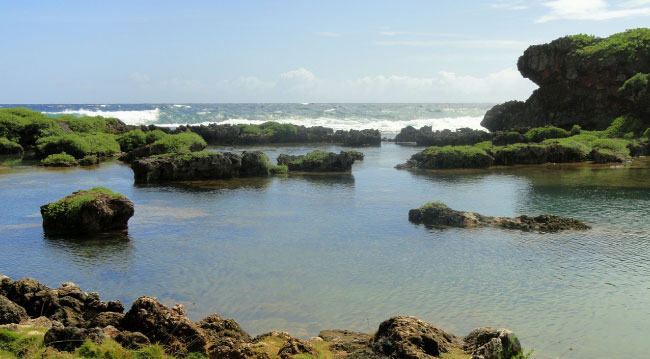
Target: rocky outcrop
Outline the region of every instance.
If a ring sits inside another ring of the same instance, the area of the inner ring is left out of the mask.
[[[288,359],[296,355],[305,354],[314,356],[318,356],[318,353],[309,342],[302,341],[296,338],[289,338],[282,346],[279,350],[277,354],[280,358],[284,359]]]
[[[40,208],[43,221],[43,227],[46,233],[55,234],[80,234],[124,230],[128,228],[127,223],[134,213],[134,206],[132,202],[121,194],[116,194],[106,188],[96,187],[89,190],[84,190],[75,192],[58,201],[44,205]]]
[[[409,221],[418,224],[422,224],[433,227],[455,227],[460,228],[483,227],[492,227],[525,231],[526,232],[537,231],[542,233],[551,232],[557,232],[565,230],[587,230],[591,227],[576,219],[550,215],[529,216],[525,215],[513,218],[507,217],[491,217],[471,212],[456,211],[439,202],[431,202],[419,208],[410,210],[408,215]]]
[[[494,164],[494,157],[488,154],[485,150],[471,146],[439,147],[432,146],[422,151],[412,155],[410,159],[404,164],[399,164],[394,168],[401,169],[444,169],[467,168],[486,168]]]
[[[20,323],[20,322],[29,318],[25,309],[13,302],[3,295],[0,295],[0,324]]]
[[[400,359],[431,359],[440,357],[441,353],[448,353],[451,349],[459,346],[459,342],[456,337],[431,324],[414,317],[400,316],[396,316],[385,321],[380,324],[377,332],[369,344],[374,351],[389,358]]]
[[[259,151],[245,152],[240,155],[228,152],[208,152],[204,151],[188,154],[172,155],[157,157],[148,157],[135,160],[131,165],[136,183],[152,183],[170,181],[181,181],[204,180],[239,177],[269,176],[272,165],[266,155]]]
[[[485,131],[468,128],[460,128],[454,131],[447,129],[433,131],[431,126],[423,126],[418,130],[411,126],[407,126],[401,130],[399,134],[395,138],[395,142],[415,142],[419,146],[445,146],[450,145],[454,146],[469,145],[473,145],[480,142],[492,140],[493,135]]]
[[[96,343],[102,343],[104,339],[104,334],[102,330],[98,328],[89,329],[73,327],[61,327],[57,326],[51,328],[45,333],[44,340],[45,345],[60,351],[72,351],[82,345],[86,340],[90,340]]]
[[[521,74],[540,86],[525,102],[511,101],[494,107],[486,113],[481,125],[491,131],[508,130],[514,127],[537,127],[552,125],[568,129],[576,123],[586,130],[602,130],[609,126],[616,117],[630,113],[635,113],[634,109],[648,108],[648,98],[643,95],[641,91],[619,91],[627,81],[639,73],[646,74],[650,72],[650,29],[636,29],[613,35],[607,38],[598,38],[585,35],[567,36],[542,45],[530,46],[519,59],[517,65]]]
[[[463,349],[467,352],[472,354],[471,359],[490,359],[515,358],[522,353],[522,348],[518,339],[513,332],[506,329],[494,329],[490,327],[483,327],[472,330],[467,336],[463,338]]]
[[[357,151],[342,151],[338,154],[318,150],[320,151],[313,151],[305,155],[295,156],[283,154],[279,155],[277,159],[278,165],[286,165],[289,171],[308,172],[346,172],[351,170],[352,166],[357,159],[363,158],[363,154]]]
[[[139,332],[122,331],[116,335],[115,340],[117,342],[125,348],[129,349],[136,350],[143,348],[151,344],[150,340],[143,334]]]
[[[129,331],[140,332],[146,335],[151,342],[158,342],[162,344],[171,352],[181,354],[196,352],[207,354],[207,339],[201,328],[187,318],[182,307],[169,308],[161,304],[157,299],[144,296],[137,299],[121,321],[120,327]]]

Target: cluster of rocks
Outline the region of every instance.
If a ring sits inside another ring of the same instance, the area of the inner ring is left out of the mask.
[[[525,231],[527,232],[536,231],[544,233],[549,232],[557,232],[565,230],[587,230],[591,228],[584,223],[576,219],[562,217],[554,215],[546,215],[532,216],[522,215],[518,217],[495,217],[485,216],[478,213],[458,211],[454,210],[439,202],[433,202],[416,209],[411,209],[408,214],[409,221],[418,224],[423,224],[427,226],[440,228],[449,227],[465,228],[480,227],[492,227]]]
[[[381,135],[379,131],[374,129],[354,130],[339,130],[335,131],[331,128],[319,126],[309,127],[295,125],[295,132],[285,132],[267,133],[263,132],[257,133],[246,133],[242,126],[227,124],[208,124],[210,125],[188,126],[181,126],[173,132],[181,132],[189,130],[200,135],[209,145],[254,145],[276,143],[332,143],[341,144],[345,146],[356,146],[381,145]]]
[[[630,113],[640,108],[647,109],[650,102],[650,97],[619,91],[625,83],[639,73],[646,74],[650,72],[650,47],[647,42],[649,29],[635,29],[603,39],[584,36],[568,36],[557,39],[547,44],[530,46],[519,59],[517,65],[521,74],[539,86],[526,101],[512,101],[497,105],[486,113],[481,125],[491,131],[506,130],[519,126],[530,127],[538,127],[552,125],[568,129],[575,124],[589,130],[602,130],[608,127],[614,118]],[[621,46],[609,45],[611,50],[594,51],[595,46],[605,49],[608,41],[626,43]],[[641,92],[647,93],[647,79]]]
[[[329,350],[339,358],[359,359],[364,358],[422,359],[437,358],[443,353],[459,352],[473,359],[510,359],[522,354],[521,344],[511,331],[486,327],[475,329],[464,337],[456,337],[431,324],[414,317],[402,316],[393,317],[381,323],[375,335],[343,330],[325,330],[310,340],[301,340],[283,332],[270,332],[253,338],[234,321],[214,314],[196,323],[187,318],[183,306],[178,304],[170,308],[151,297],[139,297],[125,314],[121,301],[102,302],[96,293],[86,293],[72,283],[65,283],[56,289],[50,289],[34,279],[22,279],[15,281],[0,275],[0,327],[17,330],[21,327],[34,327],[47,328],[44,338],[45,345],[59,351],[72,351],[88,340],[99,343],[110,338],[128,349],[139,349],[154,344],[162,344],[167,353],[179,357],[184,357],[191,353],[200,353],[212,359],[222,358],[243,359],[270,359],[266,343],[270,339],[276,339],[282,342],[277,352],[272,354],[284,359],[307,355],[318,357],[319,353],[312,344],[316,341],[327,343]]]

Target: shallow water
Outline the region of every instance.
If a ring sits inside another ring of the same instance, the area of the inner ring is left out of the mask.
[[[121,299],[128,305],[139,295],[156,296],[168,305],[181,301],[194,321],[214,312],[235,319],[252,334],[281,329],[298,336],[313,336],[321,329],[338,328],[372,332],[382,320],[396,314],[415,315],[462,336],[477,326],[508,327],[517,333],[526,348],[535,349],[535,358],[641,358],[650,354],[650,344],[646,339],[650,329],[650,221],[646,220],[650,201],[650,161],[642,159],[621,168],[579,165],[523,167],[476,171],[414,172],[393,169],[420,148],[385,144],[380,148],[362,148],[367,159],[354,165],[352,174],[278,177],[266,179],[240,179],[168,186],[134,186],[131,168],[114,161],[92,169],[48,169],[26,166],[0,167],[0,272],[15,278],[32,276],[55,288],[62,281],[74,281],[87,291],[98,291],[104,299]],[[38,206],[58,199],[74,191],[99,185],[108,187],[129,197],[136,204],[136,213],[129,223],[129,235],[96,237],[85,241],[73,241],[43,236]],[[501,216],[550,213],[581,218],[594,227],[591,231],[553,234],[522,233],[491,229],[467,229],[431,230],[407,222],[407,210],[438,199],[453,208]],[[280,153],[306,153],[314,147],[258,147],[273,159]],[[337,152],[342,148],[327,146],[318,148]]]

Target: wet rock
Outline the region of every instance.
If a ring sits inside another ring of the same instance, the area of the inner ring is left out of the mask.
[[[479,227],[493,227],[518,230],[529,232],[536,231],[543,233],[550,232],[557,232],[565,230],[586,230],[591,228],[577,219],[561,217],[554,215],[546,215],[532,216],[522,215],[518,217],[511,218],[507,217],[491,217],[471,212],[466,212],[454,210],[440,202],[430,202],[419,208],[410,210],[408,215],[409,221],[418,224],[422,224],[433,227],[456,227],[460,228]]]
[[[151,345],[150,340],[143,334],[139,332],[122,331],[115,337],[115,341],[117,342],[125,348],[133,350],[137,350]]]
[[[280,358],[284,359],[288,359],[295,355],[302,354],[307,354],[317,356],[318,352],[314,349],[310,343],[300,340],[296,338],[289,338],[283,345],[279,350],[277,354]]]
[[[346,172],[351,170],[353,164],[359,156],[359,151],[342,151],[338,154],[317,150],[319,151],[313,151],[305,155],[293,156],[282,154],[278,156],[277,161],[278,165],[286,165],[290,171],[307,172]]]
[[[11,301],[6,297],[0,294],[0,324],[20,323],[22,321],[28,319],[28,315],[24,308]]]
[[[106,188],[96,187],[89,190],[78,191],[58,201],[41,206],[41,214],[43,218],[43,227],[46,233],[55,234],[72,234],[93,233],[111,231],[126,230],[128,220],[134,215],[134,206],[132,202],[122,195],[116,194]]]
[[[104,338],[104,334],[102,330],[98,328],[88,329],[72,327],[53,327],[47,331],[44,337],[44,344],[57,350],[62,351],[72,351],[82,345],[85,340],[90,340],[97,343],[102,343]]]
[[[377,332],[370,342],[370,347],[377,353],[393,359],[431,359],[440,357],[441,353],[447,353],[453,348],[459,347],[460,345],[456,337],[431,324],[414,317],[400,316],[395,316],[381,323]]]
[[[158,342],[164,345],[167,351],[171,353],[185,354],[195,352],[206,354],[206,349],[207,339],[203,332],[198,326],[183,315],[161,304],[157,299],[143,296],[137,299],[121,321],[121,327],[126,330],[143,333],[148,337],[151,342]]]
[[[476,328],[463,339],[463,349],[467,352],[472,353],[471,359],[510,359],[519,358],[523,355],[521,344],[513,332],[506,329],[495,329],[488,327]]]

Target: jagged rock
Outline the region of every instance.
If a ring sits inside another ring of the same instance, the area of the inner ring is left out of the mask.
[[[151,345],[150,340],[143,334],[139,332],[122,331],[115,337],[115,341],[122,345],[125,348],[133,350],[137,350]]]
[[[507,217],[491,217],[471,212],[456,211],[439,202],[430,202],[419,208],[410,210],[409,213],[409,221],[418,224],[423,224],[434,227],[456,227],[460,228],[479,227],[494,227],[519,230],[528,232],[537,231],[544,233],[549,232],[557,232],[565,230],[587,230],[591,227],[576,219],[563,217],[552,215],[546,215],[532,216],[522,215],[518,217],[511,218]]]
[[[251,152],[245,152],[241,155],[228,152],[215,153],[205,151],[196,153],[177,155],[171,155],[159,157],[150,157],[135,160],[132,164],[136,183],[150,183],[166,181],[180,181],[203,180],[238,177],[268,176],[272,165],[265,154],[259,151]]]
[[[602,130],[609,126],[616,117],[632,112],[636,108],[648,108],[647,97],[619,93],[619,89],[630,79],[638,73],[650,73],[650,47],[648,43],[650,29],[636,29],[613,35],[605,39],[589,37],[584,35],[562,37],[547,44],[530,46],[519,59],[517,65],[521,74],[540,86],[525,102],[511,101],[494,107],[486,113],[481,125],[491,131],[508,130],[514,127],[541,127],[547,125],[552,125],[569,129],[575,123],[588,130]]]
[[[369,334],[345,330],[324,330],[319,333],[319,338],[332,343],[331,348],[340,351],[351,353],[363,350],[367,347],[371,337]]]
[[[51,327],[46,333],[44,337],[44,344],[49,347],[52,347],[60,351],[72,351],[82,345],[85,340],[90,340],[97,343],[102,343],[104,338],[104,334],[102,330],[98,328],[88,329],[72,327]]]
[[[350,131],[339,130],[334,133],[334,142],[341,143],[345,146],[365,146],[372,145],[376,146],[381,144],[381,135],[379,130],[370,129],[358,130],[351,129]]]
[[[127,223],[134,213],[134,206],[132,202],[122,195],[116,194],[106,188],[96,187],[89,190],[83,190],[75,192],[58,201],[41,206],[41,214],[43,218],[43,228],[47,233],[56,234],[77,234],[102,232],[127,229]]]
[[[112,312],[101,312],[95,316],[88,319],[85,326],[89,328],[99,327],[100,328],[104,328],[108,326],[119,327],[120,323],[124,316],[124,313]]]
[[[313,347],[310,343],[300,340],[296,338],[289,338],[283,345],[279,350],[277,354],[280,358],[284,359],[288,359],[295,355],[302,354],[307,354],[317,356],[318,353]]]
[[[377,353],[393,359],[431,359],[439,357],[441,353],[447,353],[453,348],[459,347],[460,345],[456,337],[429,323],[423,321],[415,317],[401,316],[395,316],[381,323],[377,332],[370,342],[370,347]]]
[[[237,322],[232,319],[224,319],[217,314],[212,314],[197,323],[200,328],[203,329],[204,333],[210,342],[218,342],[225,337],[229,337],[242,342],[250,342],[251,338],[249,334],[244,331],[238,324]]]
[[[463,338],[463,349],[467,352],[472,353],[471,359],[510,359],[522,357],[522,348],[519,341],[512,331],[505,329],[495,329],[488,327],[483,327],[475,329]]]
[[[103,332],[105,338],[113,340],[121,333],[117,328],[112,325],[107,325],[102,328],[102,332]]]
[[[0,295],[0,324],[20,323],[22,321],[28,319],[28,315],[24,308],[18,305],[3,295]]]
[[[284,154],[280,154],[277,159],[278,165],[284,165],[288,166],[289,171],[310,172],[345,172],[350,171],[354,162],[359,156],[359,151],[342,151],[338,154],[317,150],[304,155],[296,156],[292,156]]]
[[[186,354],[192,352],[207,353],[206,349],[207,339],[203,332],[198,326],[183,315],[161,304],[157,299],[144,296],[137,299],[121,321],[120,326],[126,330],[140,332],[146,335],[151,342],[160,342],[166,347],[168,352],[173,353]]]

